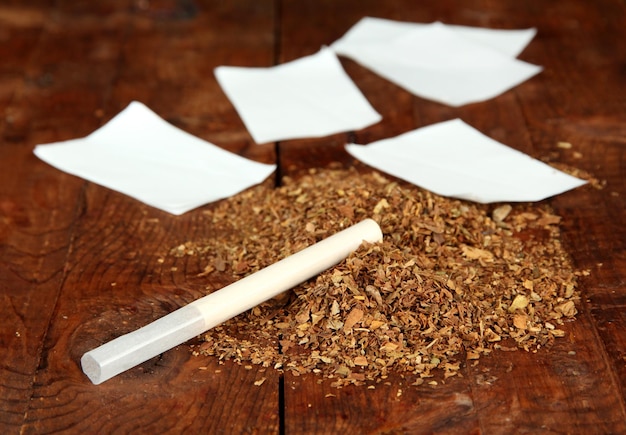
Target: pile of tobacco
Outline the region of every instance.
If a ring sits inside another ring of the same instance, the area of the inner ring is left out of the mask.
[[[334,386],[384,380],[391,371],[415,374],[419,382],[438,373],[444,378],[457,375],[463,364],[476,364],[480,356],[499,348],[518,348],[535,351],[565,334],[560,325],[576,316],[579,295],[575,284],[580,273],[574,270],[559,241],[559,219],[545,204],[483,205],[441,197],[411,185],[390,180],[375,172],[363,174],[351,169],[312,170],[298,180],[285,179],[282,188],[261,185],[221,202],[205,213],[209,228],[206,241],[191,241],[172,249],[173,256],[195,255],[207,266],[202,274],[216,281],[231,282],[271,264],[370,216],[379,223],[385,237],[382,243],[364,245],[343,262],[277,298],[267,302],[207,332],[193,353],[233,360],[247,365],[258,364],[299,375],[312,372],[331,379]]]

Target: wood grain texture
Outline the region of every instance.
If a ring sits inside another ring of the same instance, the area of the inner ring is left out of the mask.
[[[626,207],[625,147],[626,81],[626,6],[622,0],[469,1],[277,0],[219,2],[210,0],[123,0],[86,2],[39,0],[29,2],[5,1],[0,6],[0,295],[3,309],[0,318],[0,427],[8,433],[343,433],[626,433],[626,231],[623,226]],[[562,241],[578,268],[590,272],[580,280],[583,296],[578,319],[565,325],[567,336],[539,352],[497,352],[461,369],[461,376],[416,386],[414,377],[396,374],[373,386],[335,388],[315,375],[295,376],[256,366],[250,368],[192,355],[195,339],[95,387],[80,370],[79,357],[87,350],[141,326],[229,282],[229,277],[200,277],[203,267],[195,256],[173,257],[169,250],[185,241],[211,237],[213,230],[201,208],[176,218],[128,197],[53,169],[31,154],[35,144],[84,136],[97,128],[134,100],[142,101],[173,125],[253,160],[279,164],[278,176],[265,181],[271,186],[283,176],[295,177],[311,168],[338,164],[368,170],[344,151],[345,142],[367,143],[458,116],[493,138],[540,159],[576,167],[595,176],[605,187],[586,186],[545,201],[562,217]],[[341,58],[344,68],[384,120],[361,131],[257,146],[212,75],[218,65],[269,66],[312,54],[334,41],[365,15],[420,22],[432,21],[498,28],[537,27],[537,35],[520,58],[545,67],[542,73],[503,95],[485,102],[452,108],[416,97],[350,60]],[[571,142],[571,149],[558,148],[557,142]]]
[[[343,60],[347,70],[376,107],[387,111],[381,124],[347,135],[347,140],[365,143],[447,119],[461,118],[491,137],[536,157],[565,163],[605,177],[612,189],[596,190],[588,186],[552,200],[557,212],[565,217],[564,236],[578,267],[598,269],[597,263],[605,262],[603,273],[616,272],[613,293],[623,294],[623,244],[626,239],[621,224],[624,212],[623,156],[623,127],[617,120],[623,117],[624,93],[615,92],[624,82],[622,67],[607,51],[606,22],[613,25],[611,32],[618,32],[618,20],[600,18],[604,7],[624,17],[624,8],[610,1],[593,11],[572,2],[552,2],[549,13],[539,13],[539,2],[465,2],[457,8],[448,8],[444,1],[416,11],[396,10],[387,6],[359,2],[346,9],[362,14],[402,20],[427,22],[437,19],[450,23],[503,28],[538,27],[538,35],[521,58],[543,66],[548,71],[493,100],[455,108],[417,98],[348,61]],[[625,431],[623,387],[624,363],[623,341],[616,332],[624,320],[620,309],[612,302],[609,322],[602,320],[607,313],[593,304],[586,306],[578,321],[569,326],[569,340],[541,353],[497,352],[474,367],[467,367],[463,378],[454,380],[452,391],[465,395],[442,394],[439,407],[418,400],[430,391],[431,387],[410,387],[411,393],[395,397],[392,391],[377,388],[364,394],[341,394],[341,400],[321,395],[310,380],[302,388],[286,389],[286,427],[289,433],[323,433],[331,427],[333,432],[452,433],[609,433]],[[313,26],[329,28],[332,35],[345,3],[315,2],[315,7],[301,7],[312,27],[299,26],[286,40],[302,54],[304,45],[318,43],[311,40]],[[301,150],[288,143],[281,146],[282,166],[285,171],[295,169],[310,157],[311,150]],[[326,142],[332,149],[327,153],[345,162],[342,144],[338,140]],[[604,68],[599,93],[587,81],[596,74],[600,62]],[[397,415],[389,404],[393,400],[411,408],[407,415]],[[560,140],[575,144],[568,156],[556,146]],[[465,406],[457,419],[453,401],[460,397]],[[301,8],[292,5],[289,15],[296,22],[304,22],[295,11]],[[285,385],[303,382],[285,374]],[[584,161],[572,157],[574,151],[582,152]],[[585,288],[585,296],[594,295],[598,290]],[[602,22],[602,26],[588,24],[590,18]],[[311,402],[309,412],[302,412],[303,404]],[[622,43],[614,52],[622,53],[625,47]],[[583,69],[570,74],[572,65]],[[359,19],[347,13],[346,21]],[[604,206],[597,204],[607,200],[613,202]],[[381,420],[380,413],[386,413],[387,419]],[[564,110],[576,106],[575,111]]]

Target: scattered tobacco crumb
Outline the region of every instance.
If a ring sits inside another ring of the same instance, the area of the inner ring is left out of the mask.
[[[590,173],[584,170],[570,166],[565,164],[554,162],[550,162],[550,165],[556,169],[575,177],[585,180],[594,188],[598,190],[601,190],[605,188],[607,183],[606,180],[601,180],[596,178]],[[581,155],[575,158],[582,158],[582,155]]]
[[[581,273],[574,270],[559,241],[559,218],[545,204],[483,205],[441,197],[419,188],[388,179],[376,172],[362,174],[353,169],[312,170],[298,180],[287,178],[279,189],[263,184],[221,202],[205,214],[212,237],[205,241],[190,241],[172,249],[172,256],[197,256],[205,268],[199,276],[214,277],[216,281],[233,281],[252,273],[368,217],[375,219],[384,231],[383,242],[363,245],[343,262],[277,298],[267,302],[205,333],[201,344],[194,348],[194,354],[289,371],[295,376],[312,372],[330,380],[335,387],[384,381],[391,372],[412,373],[419,380],[437,375],[444,379],[459,375],[464,364],[477,364],[480,357],[498,349],[536,351],[565,335],[560,325],[577,315],[577,278]]]

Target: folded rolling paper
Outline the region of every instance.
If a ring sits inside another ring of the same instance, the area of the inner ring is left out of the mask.
[[[397,84],[415,95],[452,106],[459,106],[486,100],[497,96],[528,79],[541,71],[541,67],[524,62],[515,58],[535,34],[535,29],[515,30],[497,30],[463,26],[451,26],[438,22],[427,24],[400,22],[366,17],[359,22],[341,38],[330,46],[338,54],[351,58],[385,78]]]
[[[455,119],[414,130],[393,138],[386,139],[363,146],[354,144],[346,144],[347,151],[362,162],[380,170],[443,196],[455,197],[481,203],[538,201],[580,186],[587,182],[562,172],[521,152],[495,141],[459,119]]]
[[[259,144],[268,142],[307,137],[320,137],[341,132],[364,128],[381,120],[381,116],[374,110],[367,100],[345,72],[333,51],[323,47],[318,53],[276,66],[264,68],[221,66],[215,69],[216,78],[232,102],[254,140]]]
[[[36,146],[34,152],[40,159],[61,170],[125,194],[145,203],[175,215],[179,215],[210,202],[229,197],[263,181],[275,170],[276,166],[252,161],[227,151],[192,135],[166,122],[140,102],[132,102],[129,106],[98,130],[83,138]]]

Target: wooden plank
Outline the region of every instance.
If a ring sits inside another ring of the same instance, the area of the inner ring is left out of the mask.
[[[285,428],[294,433],[318,433],[343,430],[416,432],[451,431],[498,433],[547,431],[582,432],[620,432],[624,430],[624,392],[615,379],[623,379],[623,339],[617,331],[623,320],[618,303],[606,314],[600,314],[597,308],[583,309],[578,320],[567,327],[569,339],[560,341],[553,348],[535,353],[517,352],[496,352],[475,367],[465,367],[463,378],[435,388],[440,405],[424,401],[431,389],[423,386],[403,388],[402,397],[395,401],[393,391],[347,388],[337,391],[313,376],[301,378],[285,373]],[[575,105],[583,112],[583,99],[595,107],[601,104],[602,96],[595,97],[593,88],[587,89],[582,97],[574,97],[571,90],[584,86],[593,69],[575,74],[562,83],[553,78],[566,76],[573,59],[560,59],[555,52],[564,50],[571,57],[593,53],[598,36],[582,48],[579,37],[571,36],[570,45],[562,43],[563,35],[558,26],[576,21],[581,28],[589,11],[599,20],[600,9],[621,13],[617,2],[608,1],[593,7],[577,2],[553,2],[554,14],[537,14],[539,4],[534,2],[467,2],[454,8],[447,2],[441,2],[419,11],[393,3],[401,12],[386,7],[360,2],[359,7],[315,2],[315,9],[302,6],[306,20],[298,14],[300,5],[283,4],[284,29],[295,29],[282,38],[303,52],[302,46],[337,36],[341,18],[356,13],[412,21],[428,22],[436,19],[455,24],[508,28],[539,27],[539,36],[521,57],[546,67],[548,72],[489,102],[454,108],[412,97],[412,106],[401,103],[402,93],[384,80],[375,78],[344,61],[366,96],[376,95],[376,108],[388,112],[381,124],[357,133],[364,141],[393,136],[399,131],[459,117],[495,139],[540,158],[546,157],[560,139],[554,135],[554,123],[549,123],[550,113],[560,114],[556,100],[564,107]],[[587,187],[566,194],[553,201],[561,215],[576,217],[564,225],[564,238],[585,238],[582,222],[594,226],[594,237],[611,239],[602,219],[593,224],[594,214],[558,206],[562,203],[598,204],[584,199],[595,190]],[[616,283],[624,279],[623,258],[620,238],[612,250],[607,243],[597,246],[591,239],[585,245],[596,245],[579,256],[590,262],[605,258]],[[310,161],[308,152],[289,143],[281,144],[282,168],[287,175],[294,167],[302,171]],[[621,137],[615,116],[607,115],[609,125],[598,128],[598,118],[578,116],[583,125],[592,123],[589,133],[594,134],[603,128],[614,133],[612,138]],[[550,148],[536,135],[536,124],[541,121],[551,126]],[[621,186],[603,210],[614,219],[625,207],[613,208],[621,196]],[[605,85],[604,94],[623,81],[614,68],[606,73],[614,79]],[[622,147],[615,147],[610,153],[613,167],[620,167],[623,160]],[[555,51],[552,56],[540,55],[537,48],[544,42]],[[579,139],[571,129],[571,116],[557,120]],[[341,156],[339,143],[329,148],[328,155]],[[623,234],[617,219],[607,225],[618,234]],[[614,182],[623,184],[623,177],[610,169],[610,176]],[[623,98],[613,95],[612,110],[623,104]],[[618,60],[607,53],[602,59],[607,64]],[[592,167],[601,168],[605,163],[599,157]],[[455,398],[464,404],[460,409],[453,406]],[[552,101],[541,99],[547,93],[554,94]],[[292,57],[290,49],[284,46],[285,58]],[[596,332],[596,321],[601,325],[600,336]],[[623,287],[611,290],[623,294]],[[616,28],[606,36],[621,32]],[[612,23],[624,22],[617,17]]]
[[[32,144],[57,140],[64,135],[72,135],[76,129],[64,127],[59,121],[68,116],[67,108],[62,107],[45,113],[44,122],[49,127],[43,127],[30,105],[43,105],[49,95],[62,95],[65,90],[50,84],[45,75],[32,60],[47,51],[42,39],[49,32],[45,18],[49,5],[32,3],[27,6],[7,4],[1,8],[2,32],[8,36],[3,46],[2,89],[7,91],[1,100],[2,118],[0,152],[0,199],[1,208],[0,231],[0,295],[4,308],[0,323],[3,356],[0,374],[0,427],[17,431],[22,424],[31,397],[34,376],[39,364],[42,345],[60,289],[77,209],[83,183],[78,179],[59,173],[38,160],[32,153]],[[87,98],[92,94],[87,89],[76,86]],[[40,95],[39,100],[31,97],[36,93]]]
[[[43,168],[36,177],[32,175],[33,168],[41,169],[43,164],[37,161],[30,151],[20,143],[4,144],[0,148],[0,159],[3,163],[0,179],[0,270],[0,298],[3,308],[0,320],[0,339],[3,355],[0,367],[0,427],[11,428],[16,431],[21,426],[31,395],[33,377],[38,365],[42,342],[59,292],[76,209],[67,205],[75,203],[80,193],[80,184],[68,177],[59,177]]]
[[[14,111],[9,107],[11,102],[23,84],[24,80],[24,73],[27,69],[29,58],[38,41],[44,25],[45,12],[47,5],[25,7],[21,5],[4,4],[0,8],[0,57],[2,61],[0,65],[0,112],[4,114],[0,121],[2,128],[2,141],[16,141],[23,138],[22,128],[25,121],[19,112]]]
[[[480,429],[470,388],[466,380],[462,378],[453,379],[448,383],[435,387],[410,385],[416,380],[412,377],[390,376],[385,382],[373,385],[375,389],[364,387],[346,387],[338,389],[314,375],[295,377],[285,375],[285,396],[286,400],[285,421],[285,432],[298,434],[333,433],[479,433]]]
[[[168,254],[177,245],[191,239],[212,236],[200,209],[180,217],[170,216],[113,191],[68,176],[39,163],[49,177],[67,179],[75,185],[75,196],[54,208],[72,210],[71,242],[59,249],[58,278],[43,327],[48,327],[27,348],[41,350],[38,372],[26,378],[35,384],[33,391],[24,393],[28,409],[17,414],[16,425],[25,417],[22,433],[65,431],[114,432],[187,430],[217,433],[276,432],[278,427],[278,375],[257,367],[252,370],[193,357],[188,345],[179,347],[99,386],[91,385],[80,369],[79,360],[84,352],[123,333],[135,329],[204,294],[208,281],[197,276],[204,267],[192,258],[178,259]],[[194,10],[192,17],[169,9],[184,3],[157,4],[157,10],[135,10],[127,4],[108,5],[104,2],[90,7],[61,2],[31,63],[31,68],[54,79],[49,89],[30,89],[21,104],[30,121],[25,130],[55,131],[52,140],[85,135],[139,96],[158,113],[182,128],[207,139],[218,121],[220,130],[232,129],[230,135],[217,136],[217,144],[262,161],[273,161],[273,147],[248,148],[236,114],[210,76],[213,66],[233,60],[222,53],[240,53],[243,61],[271,57],[272,39],[268,36],[260,43],[249,35],[271,35],[273,14],[271,3],[261,8],[248,2]],[[59,107],[67,108],[57,118],[45,119]],[[190,56],[180,69],[174,65],[179,56]],[[245,15],[247,28],[239,28],[238,13]],[[267,379],[260,387],[253,384],[261,378]],[[219,45],[226,40],[230,51]]]
[[[543,16],[543,33],[537,34],[541,44],[534,44],[527,52],[528,57],[539,61],[550,60],[551,67],[535,81],[535,87],[519,96],[533,141],[546,159],[561,162],[588,172],[604,186],[600,189],[584,188],[573,194],[556,197],[552,203],[558,213],[566,218],[563,223],[563,242],[579,269],[590,271],[582,280],[585,309],[592,319],[590,327],[601,340],[602,345],[598,352],[606,359],[605,374],[614,378],[617,386],[616,396],[622,399],[614,406],[624,414],[626,391],[626,367],[624,363],[626,348],[623,331],[626,325],[623,309],[625,305],[626,247],[626,232],[622,223],[626,215],[626,180],[623,169],[626,129],[623,120],[626,109],[626,95],[623,90],[626,82],[621,61],[626,55],[626,43],[623,38],[626,10],[623,3],[614,1],[603,1],[588,5],[560,2],[551,5],[552,13]],[[564,150],[555,146],[558,141],[571,143],[572,147]],[[562,23],[551,17],[564,17]]]
[[[479,411],[481,429],[486,433],[532,433],[543,432],[588,433],[621,433],[624,428],[623,409],[621,405],[622,397],[615,386],[610,367],[603,355],[593,334],[593,324],[587,312],[579,313],[577,320],[565,326],[566,339],[558,340],[552,348],[529,353],[524,351],[510,352],[495,352],[474,368],[472,376],[474,383],[472,390],[474,405]]]

